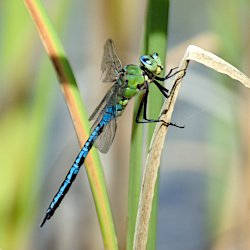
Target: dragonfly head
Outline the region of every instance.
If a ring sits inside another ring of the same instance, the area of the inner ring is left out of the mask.
[[[159,75],[163,69],[163,67],[161,63],[161,60],[158,54],[156,52],[151,55],[144,55],[140,57],[140,61],[141,65],[145,68],[150,72],[154,74]]]

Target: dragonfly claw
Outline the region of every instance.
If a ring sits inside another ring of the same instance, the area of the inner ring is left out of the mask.
[[[167,126],[171,126],[183,129],[184,127],[185,129],[185,126],[181,126],[174,123],[170,123],[172,122],[168,123],[163,120],[159,120],[163,123],[163,125]]]
[[[168,111],[168,109],[164,109],[161,113],[161,115],[165,115]]]

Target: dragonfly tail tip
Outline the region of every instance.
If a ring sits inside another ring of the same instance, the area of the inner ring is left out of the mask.
[[[40,225],[40,228],[41,226],[42,228],[45,223],[47,219],[47,214]]]

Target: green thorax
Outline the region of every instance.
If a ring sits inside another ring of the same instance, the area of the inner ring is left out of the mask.
[[[128,84],[125,91],[124,96],[125,98],[129,99],[138,94],[139,90],[138,88],[139,86],[144,84],[145,80],[143,73],[143,71],[140,67],[136,65],[131,64],[129,65],[125,65],[123,69],[125,72],[123,79],[125,82],[126,80]]]

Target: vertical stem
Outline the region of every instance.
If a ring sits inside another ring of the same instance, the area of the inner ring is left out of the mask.
[[[137,96],[135,102],[135,107],[133,116],[132,135],[131,141],[130,160],[129,179],[128,202],[128,207],[127,230],[127,250],[131,250],[133,246],[134,233],[139,199],[141,182],[142,164],[142,157],[143,149],[142,145],[143,139],[143,126],[137,126],[137,123],[135,122],[136,116],[140,101],[141,96]]]
[[[156,52],[159,54],[164,66],[166,59],[167,38],[168,24],[168,20],[169,0],[160,0],[156,1],[150,0],[148,4],[147,17],[147,23],[145,35],[144,40],[145,42],[144,53],[148,54]],[[158,174],[154,195],[153,204],[151,213],[149,229],[148,236],[147,249],[156,249],[157,225],[158,196],[159,178],[159,174]],[[148,104],[148,113],[149,117],[158,118],[162,105],[163,101],[162,95],[157,88],[153,88],[156,86],[150,86],[150,92]],[[155,124],[148,124],[147,144],[147,148],[148,148],[152,137],[155,126]]]
[[[135,118],[138,108],[140,102],[141,96],[136,97],[133,121],[133,125],[131,146],[130,163],[129,178],[128,211],[127,234],[127,250],[132,249],[133,245],[135,225],[138,207],[139,195],[141,187],[141,182],[143,147],[143,126],[135,123]],[[141,54],[148,54],[158,51],[164,65],[165,60],[167,41],[168,14],[169,0],[149,0],[148,3],[146,17],[145,21],[146,25]],[[148,111],[149,117],[158,117],[162,104],[163,98],[159,91],[158,91],[150,87],[149,103],[149,107]],[[150,236],[150,240],[148,243],[149,249],[155,249],[156,235],[157,211],[157,205],[158,195],[155,195],[154,209],[151,216]],[[151,139],[155,125],[150,124],[148,129],[147,148]]]
[[[52,62],[57,74],[63,94],[73,122],[80,146],[82,147],[88,136],[89,127],[87,115],[86,111],[82,103],[78,87],[77,86],[73,72],[67,59],[67,57],[59,38],[57,35],[44,7],[39,0],[26,0],[25,2],[35,23],[44,46]],[[86,169],[88,176],[96,208],[102,234],[105,249],[118,249],[116,234],[111,212],[108,196],[105,183],[104,176],[100,161],[96,150],[92,148],[85,161]]]

